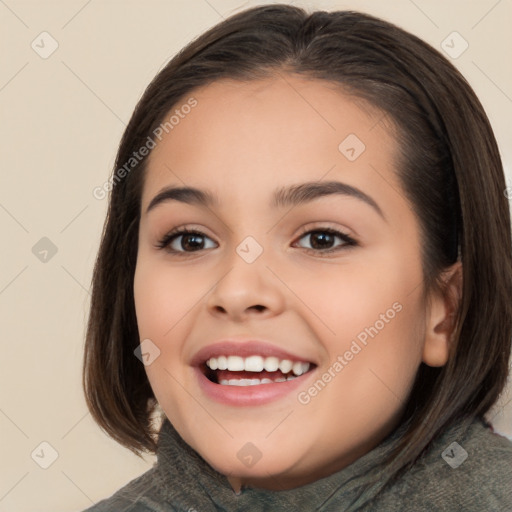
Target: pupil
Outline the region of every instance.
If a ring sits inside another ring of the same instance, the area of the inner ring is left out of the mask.
[[[320,240],[320,243],[318,248],[325,248],[330,246],[332,242],[333,235],[332,235],[328,233],[321,232],[317,232],[310,235],[311,237],[311,241],[316,240],[316,241]],[[312,247],[317,248],[314,246],[319,244],[311,243]],[[323,244],[322,242],[323,239]]]
[[[193,234],[187,234],[189,235],[184,235],[182,238],[182,242],[181,244],[183,249],[191,248],[193,250],[199,248],[200,250],[204,244],[204,240],[202,240],[202,236],[201,235]],[[190,240],[195,240],[195,243],[194,241],[190,244]],[[191,245],[189,246],[191,247],[187,247],[187,245]],[[196,241],[199,239],[199,242]]]

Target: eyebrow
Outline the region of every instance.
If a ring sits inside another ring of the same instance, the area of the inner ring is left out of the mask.
[[[287,206],[295,206],[308,203],[316,199],[327,196],[336,195],[341,195],[353,197],[362,201],[370,206],[386,221],[385,217],[381,209],[374,199],[359,189],[350,185],[341,182],[333,181],[313,181],[280,188],[275,190],[270,205],[274,208],[283,208]],[[170,186],[162,189],[151,201],[146,211],[147,214],[158,205],[170,201],[176,201],[188,204],[201,206],[212,207],[220,205],[217,197],[211,192],[188,186],[180,187]]]

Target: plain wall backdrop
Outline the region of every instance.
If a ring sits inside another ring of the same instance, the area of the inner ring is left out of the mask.
[[[81,370],[84,334],[89,304],[91,276],[108,202],[94,198],[93,189],[104,184],[110,175],[120,137],[142,92],[157,72],[185,44],[223,18],[251,6],[274,3],[233,0],[170,0],[134,1],[92,0],[42,1],[0,0],[0,225],[3,233],[0,272],[0,313],[2,333],[0,365],[0,512],[78,512],[110,494],[151,467],[155,457],[140,459],[104,435],[88,414],[81,389]],[[356,0],[288,2],[309,9],[355,9],[377,15],[412,32],[440,50],[443,46],[479,96],[493,125],[507,172],[508,190],[512,199],[512,123],[512,73],[510,57],[512,46],[512,0]],[[511,388],[488,415],[496,430],[512,438]]]

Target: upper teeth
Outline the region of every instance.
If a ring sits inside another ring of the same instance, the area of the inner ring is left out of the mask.
[[[310,363],[306,362],[293,362],[287,359],[280,360],[273,356],[264,358],[261,356],[255,355],[244,358],[237,356],[225,356],[213,357],[206,361],[207,366],[213,370],[245,371],[258,372],[265,370],[269,372],[274,372],[278,370],[285,374],[291,371],[298,376],[309,371]]]

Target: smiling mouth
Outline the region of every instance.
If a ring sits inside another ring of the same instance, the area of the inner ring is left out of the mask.
[[[236,386],[252,386],[270,384],[289,381],[304,375],[313,370],[317,366],[313,363],[302,361],[294,361],[287,359],[280,359],[276,357],[264,357],[256,355],[245,357],[228,355],[224,356],[212,357],[205,361],[201,367],[204,374],[211,382],[221,385]]]

